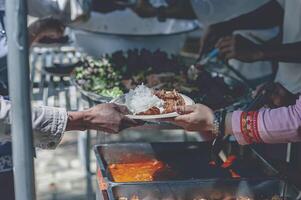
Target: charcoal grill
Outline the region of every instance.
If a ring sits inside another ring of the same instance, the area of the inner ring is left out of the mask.
[[[223,149],[227,156],[234,155],[237,157],[237,162],[233,165],[233,169],[242,177],[234,179],[228,169],[222,168],[218,166],[211,166],[209,163],[211,160],[210,142],[190,142],[188,143],[129,143],[96,145],[95,150],[97,160],[99,189],[99,193],[106,198],[111,199],[116,199],[123,197],[130,199],[136,195],[141,199],[196,199],[186,195],[193,195],[191,194],[209,195],[209,193],[220,192],[226,195],[242,196],[245,195],[256,199],[260,196],[270,199],[274,195],[289,197],[295,197],[296,190],[291,188],[285,189],[287,186],[284,181],[278,180],[279,172],[260,156],[251,147],[241,147],[235,143],[230,143]],[[167,164],[174,173],[173,177],[146,182],[125,182],[121,183],[115,182],[108,169],[109,164],[132,163],[155,159]],[[242,186],[247,189],[241,189]],[[289,193],[290,190],[294,191]]]

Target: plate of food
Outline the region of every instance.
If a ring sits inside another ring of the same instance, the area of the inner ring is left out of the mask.
[[[180,106],[192,105],[196,103],[192,99],[187,96],[177,92],[177,91],[156,90],[149,88],[144,85],[140,85],[133,89],[127,93],[111,101],[117,104],[126,106],[129,110],[131,114],[127,115],[130,119],[149,120],[154,120],[168,118],[173,118],[178,116],[179,114],[175,111],[175,107]]]

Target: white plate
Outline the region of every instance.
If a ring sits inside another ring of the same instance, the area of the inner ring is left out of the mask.
[[[126,116],[132,119],[143,120],[156,120],[160,119],[173,118],[178,116],[180,115],[176,112],[172,112],[172,113],[165,114],[153,115],[128,115]],[[124,95],[122,95],[122,96],[115,99],[111,101],[111,103],[115,103],[121,105],[126,105],[124,104],[125,100]],[[183,98],[185,102],[185,105],[192,105],[196,103],[189,97],[185,95],[181,94],[180,94]]]

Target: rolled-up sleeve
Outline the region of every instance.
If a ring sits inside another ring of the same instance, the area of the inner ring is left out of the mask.
[[[39,107],[33,107],[32,112],[32,122],[33,126],[34,142],[35,146],[40,148],[47,149],[53,149],[59,144],[61,140],[67,124],[67,114],[66,109],[41,106]],[[5,101],[7,100],[0,99],[0,140],[10,140],[10,126],[11,122],[10,115],[11,106],[10,101]]]
[[[297,142],[301,141],[301,95],[294,105],[287,107],[283,107],[275,109],[263,109],[257,112],[245,112],[237,111],[233,113],[232,118],[232,124],[233,134],[239,143],[243,145],[247,144],[256,143],[280,143]]]

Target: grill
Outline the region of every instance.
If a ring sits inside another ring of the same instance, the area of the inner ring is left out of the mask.
[[[234,143],[229,143],[223,148],[227,156],[235,156],[236,160],[229,168],[224,168],[218,164],[214,166],[210,164],[212,157],[210,149],[212,143],[206,142],[196,143],[135,143],[109,144],[99,145],[95,147],[95,151],[98,163],[98,171],[99,195],[105,199],[173,199],[221,199],[232,198],[237,199],[241,198],[258,199],[262,200],[267,199],[296,199],[297,195],[296,189],[279,179],[279,172],[249,147],[241,147]],[[138,163],[155,160],[162,162],[168,166],[168,173],[161,173],[161,176],[157,174],[152,181],[130,182],[116,182],[114,176],[108,168],[113,164]],[[231,170],[239,174],[240,178],[232,178]]]

